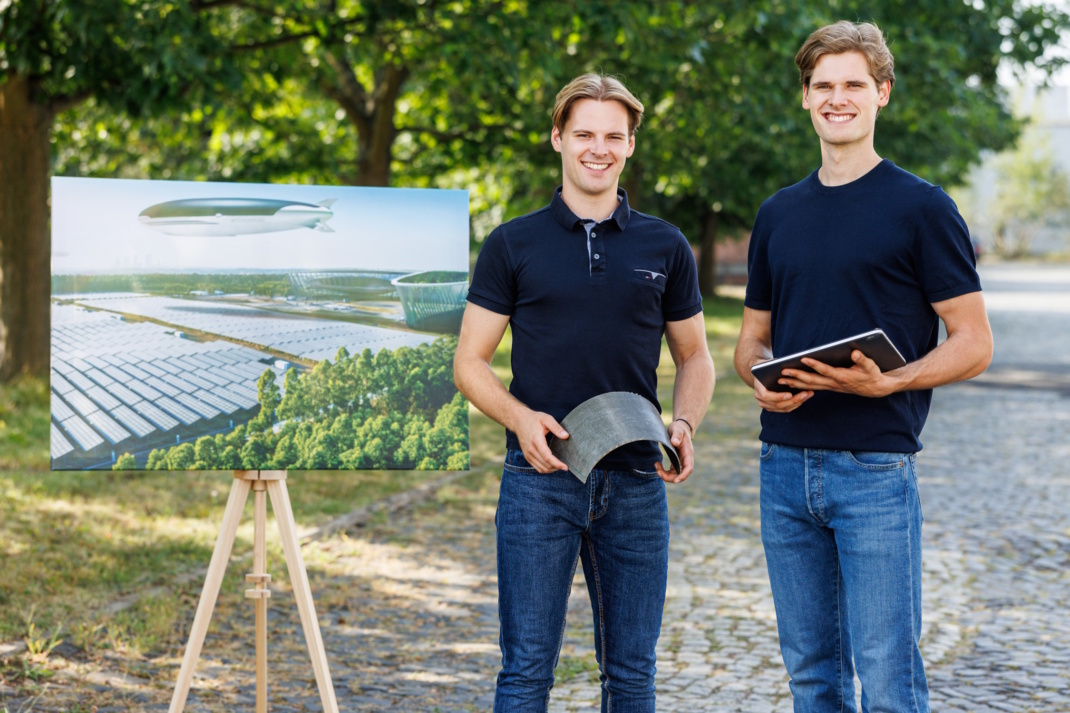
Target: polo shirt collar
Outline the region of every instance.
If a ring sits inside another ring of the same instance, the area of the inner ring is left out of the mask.
[[[551,212],[556,221],[569,231],[574,230],[576,225],[582,221],[565,203],[561,197],[562,189],[559,185],[555,191],[550,206]],[[623,232],[630,218],[630,210],[627,195],[623,188],[618,187],[617,192],[619,202],[617,207],[610,217],[616,224]]]

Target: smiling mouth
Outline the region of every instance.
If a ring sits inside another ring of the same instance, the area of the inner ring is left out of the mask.
[[[851,114],[841,114],[825,113],[824,118],[831,123],[845,123],[851,121],[855,116]]]
[[[606,163],[581,162],[586,168],[596,171],[603,171],[607,170],[610,164]]]

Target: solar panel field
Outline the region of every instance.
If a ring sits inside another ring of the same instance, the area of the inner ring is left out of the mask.
[[[307,365],[334,358],[342,346],[354,354],[430,344],[437,336],[318,318],[275,314],[239,304],[127,293],[65,295],[52,308],[52,468],[61,470],[111,468],[121,454],[128,453],[142,466],[151,451],[234,430],[259,414],[257,381],[268,370],[281,386],[287,368],[307,369]],[[198,339],[183,338],[195,332]]]

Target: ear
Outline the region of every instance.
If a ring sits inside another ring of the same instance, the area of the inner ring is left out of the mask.
[[[878,86],[878,106],[883,107],[889,103],[892,86],[890,81],[886,80]]]
[[[631,157],[634,151],[635,147],[635,137],[634,133],[629,136],[628,151],[627,149],[626,157]]]
[[[803,85],[802,108],[809,110],[810,108],[808,97],[808,85]]]
[[[552,145],[556,152],[561,153],[561,136],[559,131],[556,126],[552,129],[551,136],[551,141]]]

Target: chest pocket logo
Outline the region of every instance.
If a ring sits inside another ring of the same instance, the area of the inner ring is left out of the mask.
[[[635,268],[633,272],[635,277],[645,281],[648,281],[658,285],[664,286],[667,278],[665,274],[652,270],[637,268]]]

